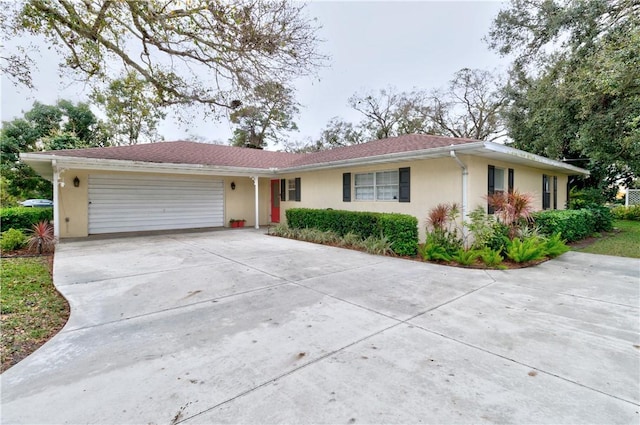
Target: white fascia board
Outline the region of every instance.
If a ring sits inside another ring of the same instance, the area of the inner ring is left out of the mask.
[[[441,147],[416,151],[410,151],[358,158],[297,166],[278,169],[278,174],[283,174],[301,171],[310,171],[337,168],[342,168],[350,166],[371,165],[396,162],[408,161],[432,158],[441,157],[449,157],[452,149],[458,152],[477,149],[483,147],[483,142],[475,142],[462,145],[452,145]]]
[[[177,174],[208,175],[231,176],[273,176],[276,170],[238,167],[217,166],[194,164],[154,163],[137,161],[106,159],[74,157],[53,155],[31,154],[23,154],[19,156],[28,164],[56,161],[59,169],[73,169],[103,171],[136,172]]]
[[[560,161],[554,160],[541,156],[493,142],[484,142],[484,148],[490,151],[511,156],[558,169],[561,169],[572,174],[590,175],[590,171],[567,164]]]

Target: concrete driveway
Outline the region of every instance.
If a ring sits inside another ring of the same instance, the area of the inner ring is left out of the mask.
[[[146,424],[251,423],[640,423],[640,394],[640,261],[571,252],[534,268],[508,271],[466,270],[378,256],[273,237],[251,229],[243,230],[63,242],[56,250],[54,282],[71,303],[72,313],[67,326],[41,349],[2,375],[2,423],[142,423]]]

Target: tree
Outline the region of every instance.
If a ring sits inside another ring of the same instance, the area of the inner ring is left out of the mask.
[[[363,120],[358,125],[367,140],[380,139],[411,133],[420,133],[427,132],[429,110],[425,102],[426,97],[424,92],[415,90],[411,92],[397,92],[395,88],[390,87],[381,90],[376,94],[369,92],[353,94],[348,101],[349,105],[364,116]]]
[[[501,115],[502,109],[506,102],[506,97],[502,89],[502,84],[499,77],[486,70],[464,68],[457,72],[446,90],[436,90],[431,93],[431,103],[428,114],[433,126],[432,130],[434,134],[446,135],[451,137],[466,138],[491,141],[504,136],[503,121]]]
[[[325,58],[317,52],[316,25],[305,16],[303,3],[295,4],[285,0],[266,1],[256,0],[240,0],[232,2],[221,0],[170,1],[166,0],[128,1],[95,0],[91,1],[48,0],[27,0],[16,5],[4,4],[1,13],[5,37],[16,38],[25,33],[41,35],[64,56],[64,67],[74,71],[84,80],[94,82],[109,81],[125,67],[151,86],[154,103],[159,106],[200,104],[208,106],[211,113],[232,106],[239,95],[267,82],[277,82],[286,86],[297,77],[310,74]],[[17,79],[28,80],[28,63],[8,60],[3,66]],[[28,59],[26,53],[12,59]]]
[[[166,115],[161,108],[157,106],[151,88],[147,82],[141,79],[133,72],[129,72],[120,78],[113,80],[105,90],[95,89],[92,95],[92,100],[102,107],[107,117],[112,134],[112,143],[119,145],[133,145],[140,143],[157,141],[162,139],[157,130],[158,124]]]
[[[620,182],[627,182],[640,173],[640,4],[630,0],[607,1],[595,0],[576,2],[547,1],[542,3],[519,0],[513,0],[508,9],[501,11],[494,23],[490,34],[492,46],[505,54],[515,54],[516,58],[512,71],[512,83],[507,90],[509,105],[505,114],[509,133],[515,147],[572,163],[589,169],[592,175],[580,184],[604,189]]]
[[[34,103],[32,109],[26,112],[23,118],[19,118],[9,122],[3,122],[2,129],[0,133],[0,169],[3,179],[2,191],[14,197],[21,198],[41,197],[50,198],[52,193],[51,183],[41,178],[27,165],[20,161],[19,154],[25,152],[103,146],[107,145],[108,141],[105,137],[104,128],[91,111],[88,105],[84,103],[75,104],[65,100],[61,100],[55,105],[46,105],[38,102]]]
[[[325,127],[322,132],[320,138],[315,142],[318,150],[322,150],[341,146],[345,146],[363,143],[370,140],[365,135],[363,129],[359,128],[351,123],[343,120],[338,117],[333,117]]]
[[[231,140],[233,146],[260,148],[266,147],[269,141],[277,143],[279,136],[288,131],[297,130],[297,126],[293,120],[293,116],[299,112],[292,90],[277,82],[270,82],[257,86],[254,90],[251,97],[247,99],[247,104],[239,107],[229,115],[231,122],[237,125]]]

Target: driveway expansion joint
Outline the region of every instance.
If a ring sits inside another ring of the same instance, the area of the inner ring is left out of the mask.
[[[492,355],[511,362],[534,370],[564,381],[601,394],[635,406],[640,406],[640,403],[635,402],[616,395],[612,394],[606,392],[581,383],[569,378],[557,374],[517,360],[509,357],[475,345],[458,339],[420,325],[412,323],[411,325],[422,330],[466,346],[473,349]]]

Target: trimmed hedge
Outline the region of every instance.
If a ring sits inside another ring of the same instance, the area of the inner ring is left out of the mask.
[[[290,228],[314,228],[323,231],[333,231],[342,236],[349,233],[354,233],[364,238],[371,236],[377,237],[384,236],[392,243],[391,248],[397,255],[405,255],[412,256],[416,254],[418,241],[418,220],[413,216],[404,214],[390,213],[358,212],[354,211],[295,208],[286,211],[287,222]]]
[[[47,221],[49,222],[53,220],[53,208],[10,207],[12,208],[0,208],[0,232],[3,232],[11,228],[21,230],[31,229],[32,225],[42,221]]]
[[[549,236],[560,233],[567,242],[572,242],[580,240],[590,236],[594,233],[602,231],[607,231],[612,229],[613,217],[607,207],[592,207],[591,208],[575,210],[550,210],[537,212],[533,213],[534,224],[539,227],[541,233]]]
[[[614,217],[619,220],[625,220],[640,221],[640,205],[634,205],[626,207],[624,206],[614,207],[611,211]]]

